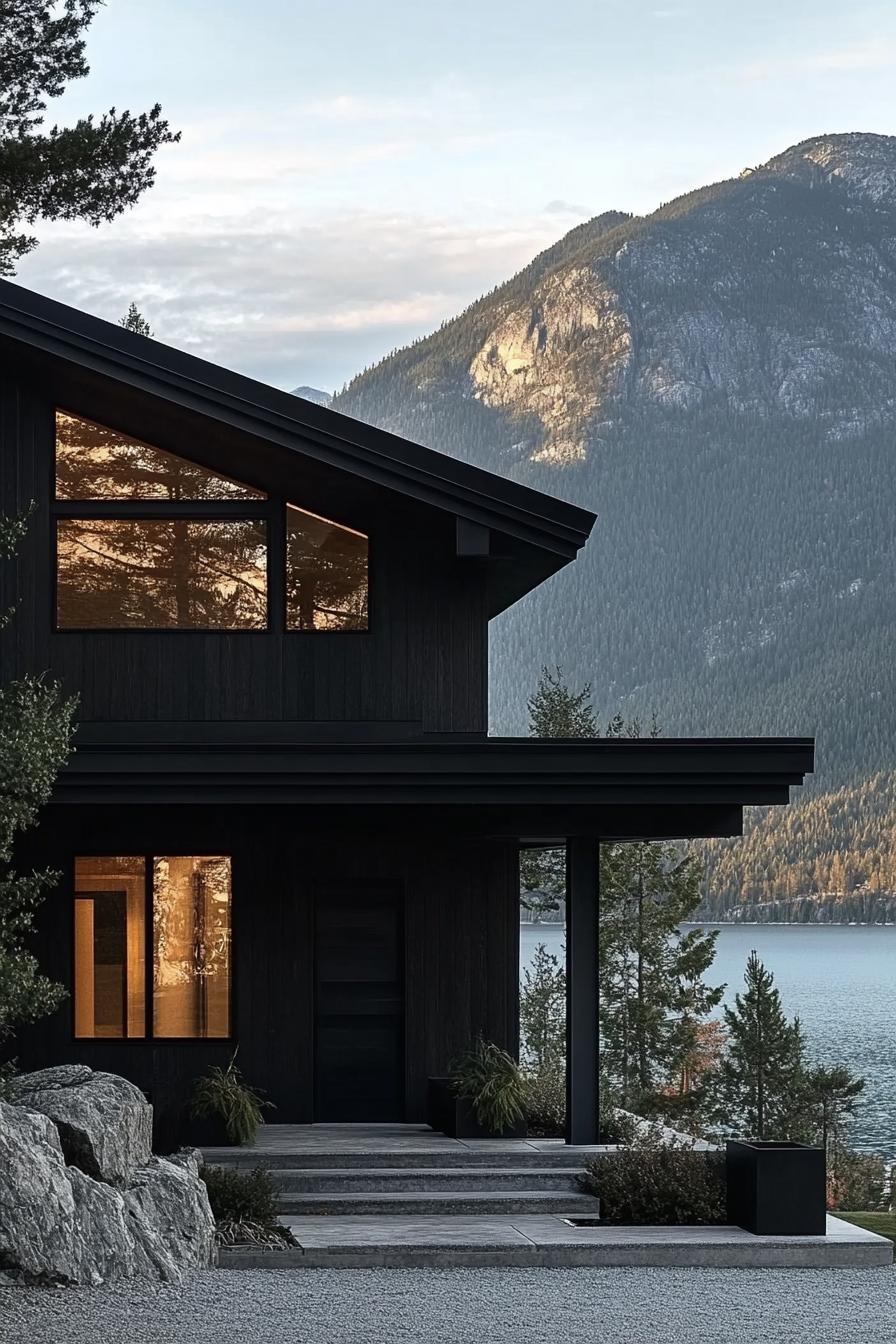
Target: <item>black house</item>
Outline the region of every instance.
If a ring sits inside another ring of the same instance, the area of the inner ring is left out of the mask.
[[[783,803],[813,764],[811,739],[546,741],[487,737],[487,622],[577,556],[595,521],[589,513],[5,283],[0,283],[0,513],[36,508],[18,559],[6,567],[0,608],[18,600],[18,615],[1,636],[3,678],[48,670],[79,697],[77,747],[29,848],[65,875],[44,908],[38,950],[45,970],[72,990],[66,1006],[19,1038],[23,1066],[76,1061],[125,1074],[149,1093],[162,1123],[173,1122],[196,1076],[239,1046],[240,1067],[277,1104],[277,1121],[425,1119],[426,1082],[480,1031],[512,1050],[518,1045],[518,859],[521,844],[568,845],[569,1132],[573,1142],[593,1141],[596,1131],[596,857],[598,840],[738,834],[744,804]]]

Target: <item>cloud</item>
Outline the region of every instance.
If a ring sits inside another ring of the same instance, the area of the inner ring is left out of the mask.
[[[851,74],[858,72],[896,68],[896,39],[881,37],[873,40],[853,43],[834,48],[816,50],[750,62],[735,72],[739,80],[746,83],[761,82],[786,76]]]
[[[562,199],[554,199],[547,202],[544,207],[545,214],[560,214],[573,215],[583,217],[590,217],[591,213],[586,207],[566,201]]]
[[[18,282],[108,319],[117,320],[135,300],[161,340],[225,365],[290,388],[302,382],[331,389],[395,347],[431,330],[496,283],[510,276],[557,236],[556,224],[541,215],[521,224],[499,218],[486,224],[465,219],[370,211],[312,216],[300,208],[254,209],[225,216],[206,214],[164,222],[141,206],[135,213],[97,231],[73,222],[45,226],[40,247],[20,265]]]

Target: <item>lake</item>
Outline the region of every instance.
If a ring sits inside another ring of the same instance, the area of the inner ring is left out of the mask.
[[[716,958],[708,982],[727,984],[725,1002],[733,1004],[734,994],[742,988],[744,966],[750,950],[754,948],[775,977],[786,1015],[800,1017],[812,1057],[822,1063],[842,1063],[866,1079],[866,1087],[852,1131],[852,1141],[857,1148],[872,1149],[896,1158],[896,927],[765,925],[702,926],[719,929]],[[521,966],[527,965],[539,941],[553,953],[561,957],[564,934],[561,926],[521,926]]]

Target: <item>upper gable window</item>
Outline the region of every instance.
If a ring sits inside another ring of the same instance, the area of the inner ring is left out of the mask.
[[[368,539],[365,534],[214,472],[191,461],[65,411],[56,410],[55,537],[56,628],[60,630],[139,630],[250,631],[271,628],[317,632],[367,631],[368,625]]]
[[[56,499],[73,501],[106,500],[184,501],[251,500],[265,498],[261,492],[202,467],[197,464],[91,421],[57,409],[56,417]]]
[[[60,629],[136,629],[247,630],[265,628],[267,621],[266,535],[264,522],[250,519],[144,519],[99,518],[57,520],[57,621]]]
[[[366,535],[301,509],[294,505],[286,504],[286,623],[289,630],[366,630],[368,625],[368,539]]]

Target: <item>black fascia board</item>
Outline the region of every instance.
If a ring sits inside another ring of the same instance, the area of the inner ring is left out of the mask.
[[[800,785],[815,763],[812,738],[776,739],[612,739],[576,741],[494,739],[468,743],[330,743],[285,744],[219,743],[204,747],[192,744],[84,744],[61,773],[54,795],[57,801],[82,801],[96,790],[117,792],[119,800],[173,797],[191,791],[197,800],[234,793],[261,801],[279,796],[308,803],[533,805],[570,804],[699,804],[756,805],[788,802],[790,786]]]
[[[348,417],[75,309],[7,281],[0,281],[0,335],[31,349],[91,371],[358,476],[380,486],[506,534],[559,557],[561,564],[573,559],[588,538],[596,518],[592,512]]]

